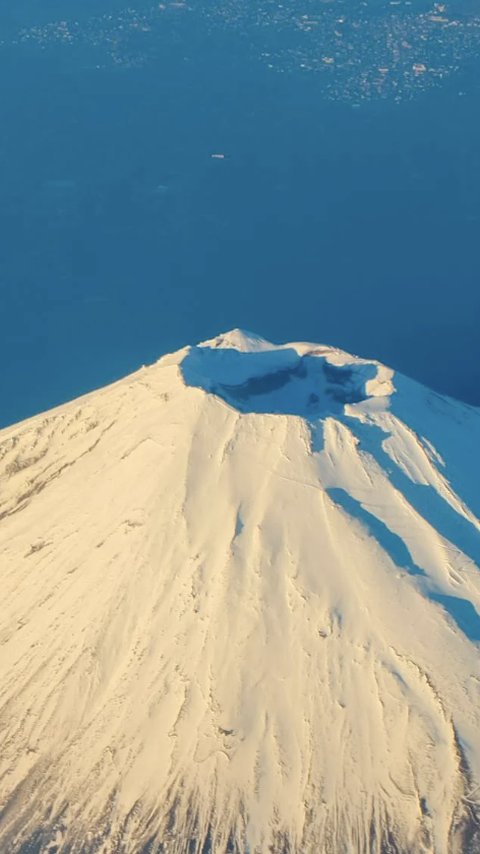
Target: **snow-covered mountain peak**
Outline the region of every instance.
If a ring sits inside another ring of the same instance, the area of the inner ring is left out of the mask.
[[[371,398],[383,398],[383,406],[388,407],[390,396],[395,390],[392,380],[393,371],[378,363],[358,358],[331,347],[304,343],[274,345],[251,333],[234,330],[190,349],[181,360],[181,371],[185,383],[215,394],[240,411],[296,414],[310,419],[343,411],[349,404],[364,403]]]
[[[480,411],[438,395],[378,363],[315,344],[272,345],[257,336],[236,330],[198,346],[188,347],[104,389],[0,432],[0,549],[2,580],[0,619],[0,850],[14,854],[335,854],[474,854],[480,851],[480,499]]]
[[[241,352],[251,352],[274,349],[275,345],[255,333],[238,328],[236,328],[220,334],[199,344],[200,347],[219,348],[230,348],[235,349]]]

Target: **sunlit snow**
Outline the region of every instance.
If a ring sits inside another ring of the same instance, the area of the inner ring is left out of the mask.
[[[349,854],[477,852],[480,808],[480,667],[479,410],[440,396],[379,364],[313,343],[274,345],[236,329],[199,346],[186,348],[111,386],[0,432],[0,546],[2,581],[0,677],[0,851],[34,854],[152,854],[156,852]]]

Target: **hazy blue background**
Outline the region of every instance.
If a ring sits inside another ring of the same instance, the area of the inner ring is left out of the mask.
[[[150,67],[94,69],[73,50],[35,52],[18,45],[0,51],[0,77],[5,81],[0,104],[0,293],[1,297],[0,378],[0,424],[7,424],[118,377],[165,352],[241,325],[276,341],[305,339],[324,342],[384,361],[439,390],[480,405],[479,321],[480,317],[480,80],[473,70],[410,103],[370,102],[359,106],[321,101],[318,75],[274,74],[251,58],[245,40],[232,29],[220,40],[186,28],[170,42],[167,33],[161,58]],[[24,1],[0,13],[2,33],[80,8],[74,0],[46,3]],[[82,2],[83,14],[101,4]],[[211,159],[211,152],[225,152],[225,161]]]

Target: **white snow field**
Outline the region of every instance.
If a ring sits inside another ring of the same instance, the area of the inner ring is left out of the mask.
[[[480,852],[480,411],[436,394],[379,364],[316,344],[274,345],[236,329],[197,347],[188,347],[113,385],[0,432],[0,853],[5,854],[267,854],[452,854]]]

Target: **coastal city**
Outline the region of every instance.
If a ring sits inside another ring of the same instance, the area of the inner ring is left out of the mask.
[[[269,0],[247,4],[238,0],[184,3],[166,1],[159,4],[130,6],[119,11],[80,20],[52,21],[20,30],[10,42],[0,43],[0,49],[16,45],[44,51],[67,46],[82,49],[81,61],[99,69],[111,67],[133,68],[153,64],[161,57],[167,39],[181,51],[193,26],[198,33],[197,49],[201,49],[202,36],[211,41],[228,31],[239,36],[248,47],[253,61],[260,61],[272,73],[318,75],[318,98],[348,102],[353,106],[375,99],[402,101],[411,99],[457,75],[462,95],[462,75],[480,55],[480,15],[452,8],[442,2],[414,6],[409,0],[390,0],[386,3],[306,0],[302,4]]]

